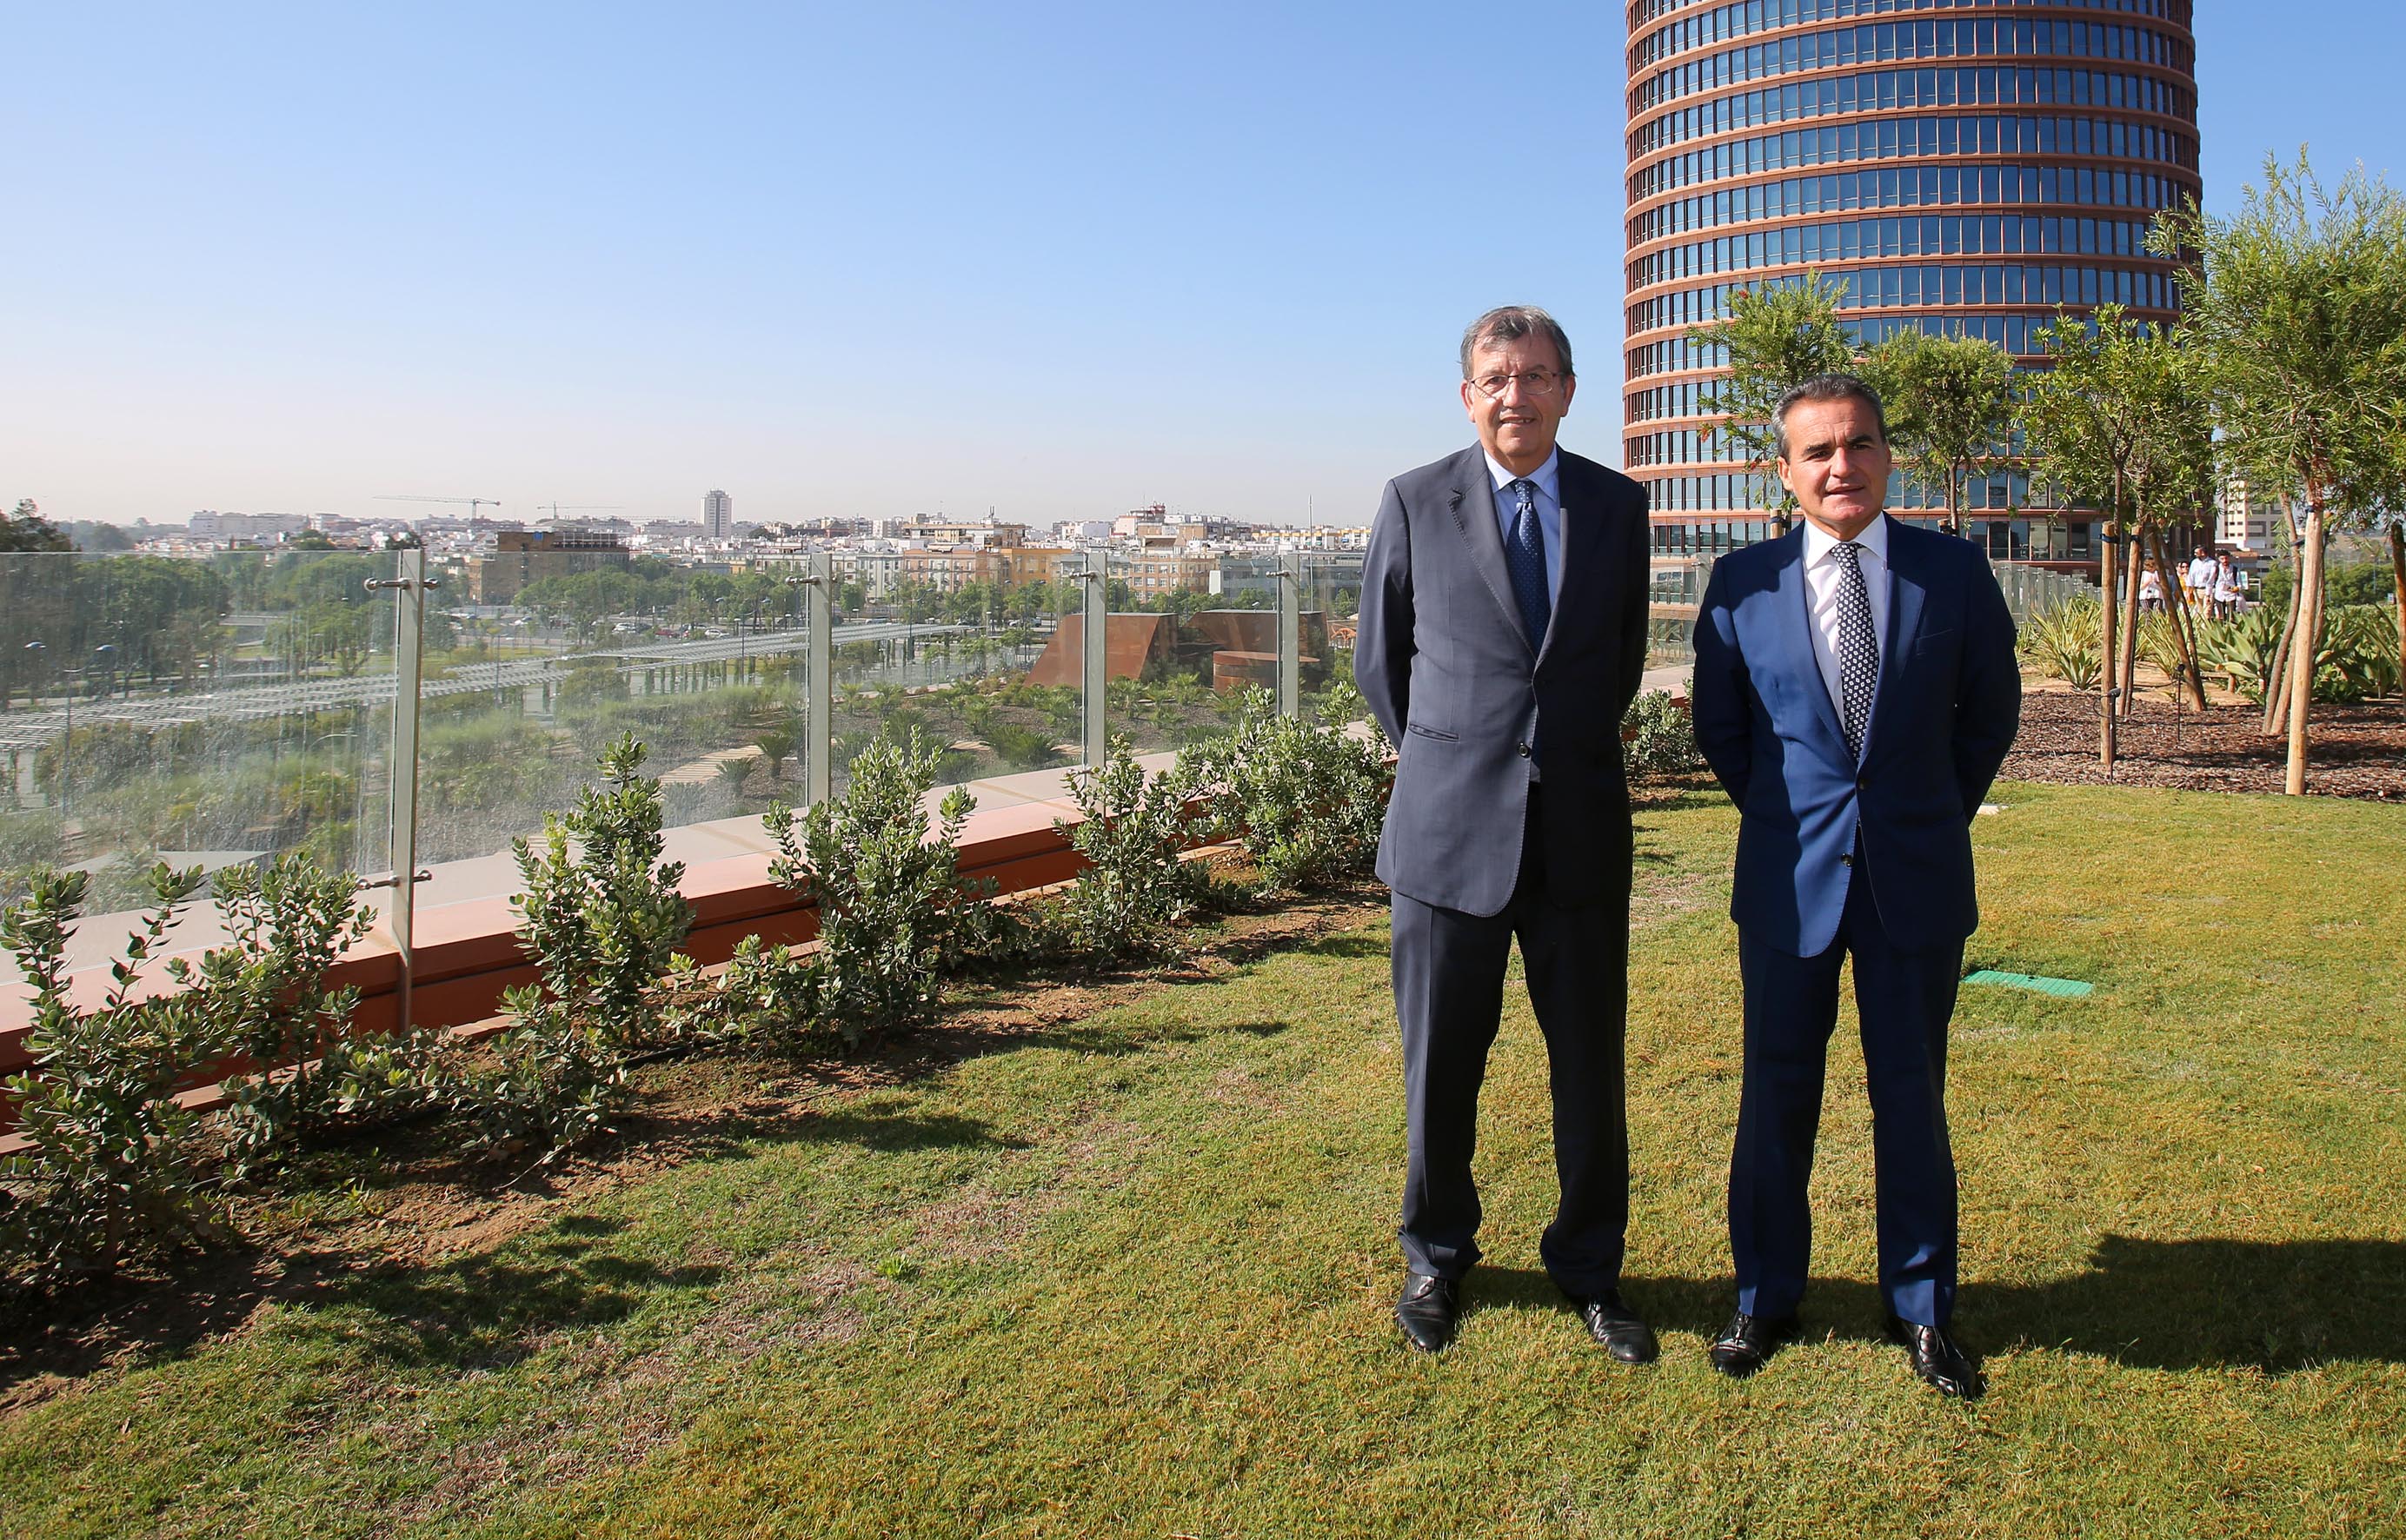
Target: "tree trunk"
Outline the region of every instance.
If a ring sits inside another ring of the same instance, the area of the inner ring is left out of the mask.
[[[2285,508],[2282,521],[2290,537],[2292,551],[2292,590],[2280,643],[2264,679],[2265,695],[2261,731],[2267,736],[2279,736],[2286,730],[2290,694],[2288,678],[2290,659],[2297,637],[2300,613],[2298,574],[2302,571],[2302,539]]]
[[[2117,746],[2116,730],[2117,598],[2116,544],[2120,532],[2121,476],[2118,467],[2114,477],[2113,504],[2101,557],[2102,633],[2100,697],[2100,765],[2109,775],[2115,765]]]
[[[2202,685],[2201,670],[2193,630],[2193,616],[2188,605],[2172,603],[2171,597],[2180,592],[2169,566],[2163,537],[2159,530],[2151,535],[2152,553],[2158,579],[2167,597],[2167,615],[2171,620],[2179,659],[2198,712],[2204,713],[2207,704]],[[2174,699],[2178,702],[2180,681],[2175,682]]]
[[[2393,522],[2388,530],[2388,539],[2392,562],[2394,590],[2398,605],[2398,622],[2401,671],[2401,694],[2406,694],[2406,517],[2401,517],[2399,522]]]
[[[2297,598],[2292,608],[2300,619],[2293,642],[2287,732],[2288,749],[2285,791],[2291,796],[2305,793],[2310,705],[2318,656],[2323,616],[2324,543],[2325,520],[2322,487],[2318,485],[2311,488],[2305,548],[2300,561]]]
[[[2144,535],[2142,531],[2130,536],[2130,553],[2123,581],[2123,609],[2126,620],[2123,631],[2120,668],[2123,687],[2117,700],[2118,715],[2126,722],[2131,717],[2136,699],[2135,671],[2143,616],[2139,602],[2139,587],[2142,575]]]

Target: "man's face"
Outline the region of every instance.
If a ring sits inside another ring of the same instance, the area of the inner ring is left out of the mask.
[[[1559,422],[1566,415],[1575,388],[1575,378],[1562,373],[1557,352],[1550,338],[1533,335],[1507,342],[1493,343],[1477,348],[1472,355],[1471,376],[1460,385],[1463,403],[1489,456],[1519,475],[1539,469],[1554,449]],[[1479,385],[1505,380],[1500,393],[1491,396]],[[1532,382],[1532,375],[1552,382],[1550,389],[1538,389]]]
[[[1797,500],[1808,520],[1838,540],[1852,540],[1876,518],[1884,507],[1892,460],[1876,418],[1867,404],[1848,397],[1838,401],[1802,402],[1791,406],[1785,418],[1786,455],[1776,461],[1780,479]]]

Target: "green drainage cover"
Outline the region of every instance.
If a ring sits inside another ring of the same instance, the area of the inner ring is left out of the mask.
[[[2093,988],[2088,982],[1988,969],[1981,969],[1963,979],[1964,983],[2003,985],[2061,997],[2083,997],[2091,994]]]

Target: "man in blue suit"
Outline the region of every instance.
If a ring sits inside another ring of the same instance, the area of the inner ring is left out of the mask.
[[[1576,387],[1568,339],[1543,310],[1507,306],[1474,321],[1461,344],[1461,398],[1480,442],[1390,482],[1371,530],[1354,657],[1356,680],[1399,756],[1377,869],[1394,892],[1393,971],[1405,1067],[1408,1155],[1399,1235],[1408,1273],[1395,1316],[1410,1344],[1433,1351],[1451,1341],[1482,1212],[1471,1175],[1478,1095],[1499,1022],[1506,964],[1516,936],[1550,1063],[1560,1204],[1539,1250],[1594,1339],[1622,1362],[1650,1362],[1657,1342],[1618,1292],[1628,1209],[1623,1046],[1632,834],[1619,728],[1644,670],[1649,597],[1646,504],[1636,483],[1555,445]]]
[[[1889,519],[1883,512],[1891,462],[1879,400],[1860,379],[1826,374],[1790,390],[1774,414],[1778,473],[1805,515],[1796,531],[1718,560],[1696,620],[1692,706],[1697,742],[1741,814],[1732,903],[1744,991],[1744,1074],[1729,1199],[1738,1313],[1709,1351],[1714,1365],[1735,1378],[1753,1374],[1797,1329],[1812,1240],[1807,1192],[1842,961],[1851,955],[1874,1123],[1879,1280],[1892,1338],[1905,1346],[1913,1371],[1945,1394],[1970,1399],[1984,1389],[1977,1369],[1947,1332],[1957,1284],[1957,1188],[1943,1100],[1946,1039],[1966,939],[1978,923],[1969,827],[2017,729],[2020,697],[2013,623],[1990,570],[1971,543]]]

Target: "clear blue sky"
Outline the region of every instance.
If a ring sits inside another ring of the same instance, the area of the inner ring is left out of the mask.
[[[1616,463],[1621,231],[1622,7],[993,5],[84,7],[0,2],[0,501],[32,495],[55,517],[179,519],[193,509],[390,514],[375,493],[444,493],[623,507],[630,517],[694,516],[705,488],[731,490],[741,518],[995,509],[1028,520],[1104,516],[1143,503],[1286,521],[1363,522],[1385,476],[1466,443],[1451,356],[1461,325],[1490,303],[1540,302],[1565,320],[1587,377],[1564,442]],[[2400,181],[2397,10],[2364,0],[2276,6],[2199,0],[2201,118],[2209,206],[2227,209],[2267,149],[2308,143],[2327,171],[2359,158]]]

